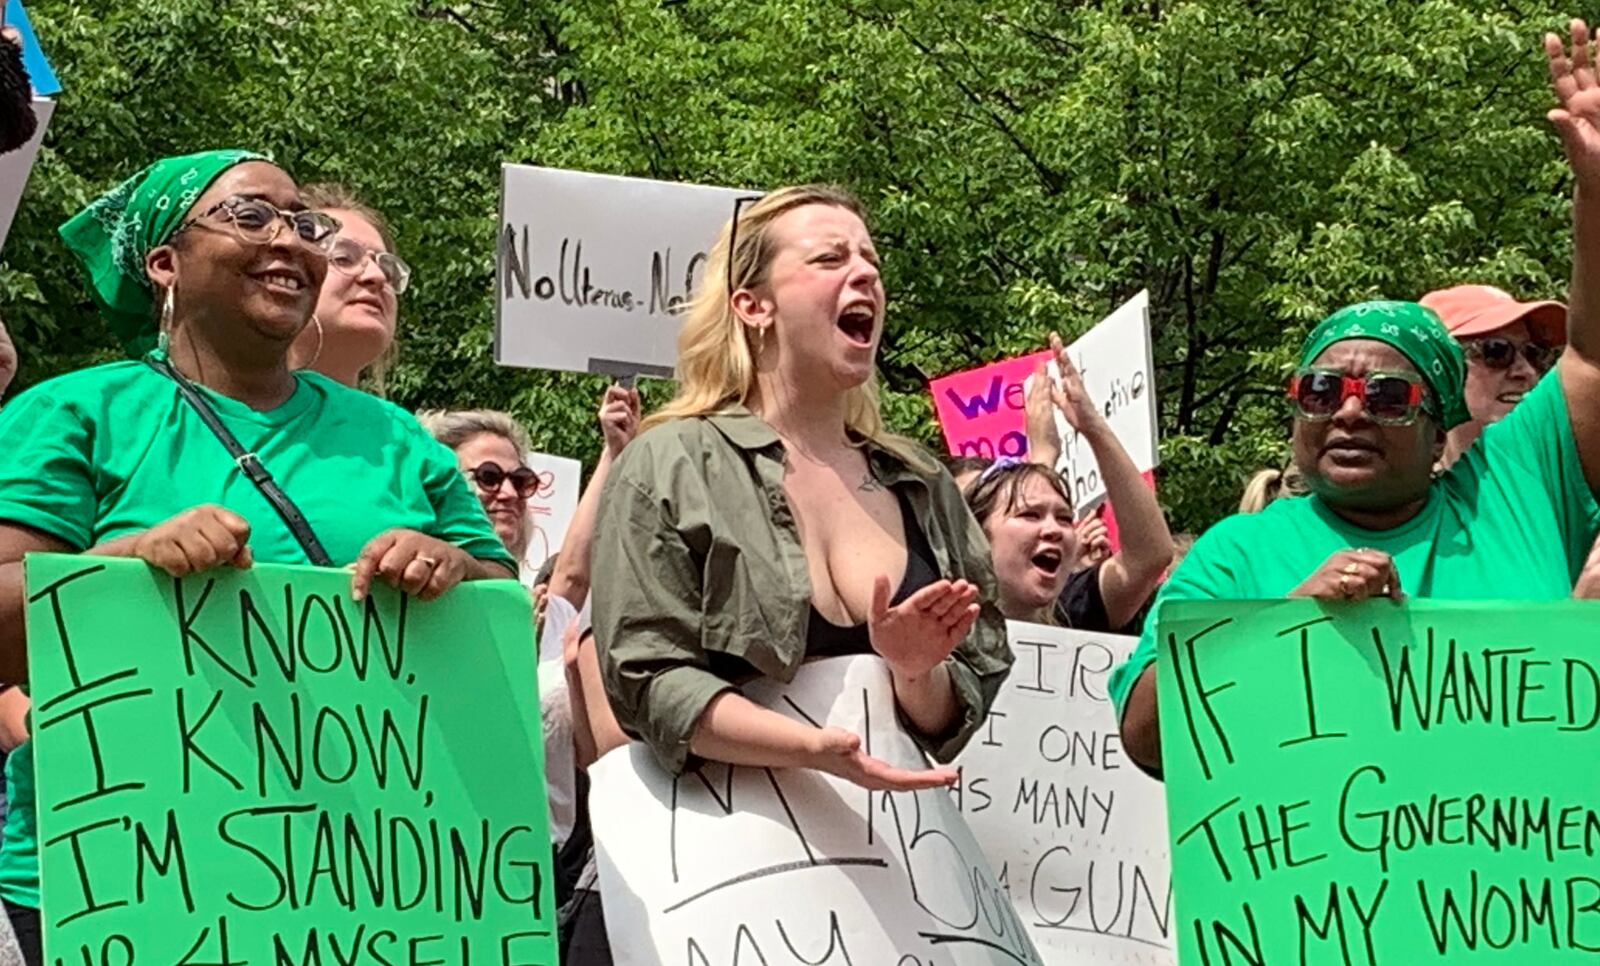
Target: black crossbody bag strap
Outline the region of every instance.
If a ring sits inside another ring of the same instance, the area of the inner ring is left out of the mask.
[[[300,509],[276,482],[254,453],[246,451],[235,436],[221,420],[211,405],[195,388],[189,380],[162,358],[146,359],[153,368],[173,381],[181,394],[225,448],[238,468],[257,488],[282,519],[315,566],[334,567],[333,562],[313,531]]]

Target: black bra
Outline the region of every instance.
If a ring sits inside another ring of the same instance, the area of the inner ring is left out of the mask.
[[[931,548],[917,521],[909,501],[904,495],[896,492],[903,520],[907,553],[906,569],[899,587],[891,599],[891,604],[899,604],[917,591],[941,579]],[[812,658],[873,653],[867,623],[843,626],[828,621],[813,605],[810,609],[806,637],[806,655]]]

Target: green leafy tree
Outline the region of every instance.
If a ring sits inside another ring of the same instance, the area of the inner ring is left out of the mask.
[[[1560,295],[1567,270],[1567,181],[1542,115],[1549,104],[1537,37],[1563,20],[1555,6],[1471,1],[1286,0],[1124,4],[1025,0],[620,0],[298,3],[167,1],[129,5],[38,0],[31,9],[67,89],[0,273],[0,298],[20,340],[30,381],[111,355],[51,229],[93,193],[157,154],[228,142],[268,148],[302,179],[339,178],[365,191],[394,218],[420,282],[404,308],[404,358],[391,392],[404,405],[490,404],[516,410],[549,449],[593,457],[596,378],[496,369],[489,361],[497,168],[503,160],[754,188],[818,179],[849,185],[871,206],[892,299],[882,361],[890,423],[931,443],[936,440],[926,378],[1039,346],[1050,328],[1075,336],[1142,287],[1151,290],[1163,433],[1162,497],[1179,529],[1198,530],[1229,510],[1250,470],[1283,459],[1288,423],[1280,390],[1306,326],[1343,303],[1378,295],[1404,298],[1470,278],[1530,296]]]

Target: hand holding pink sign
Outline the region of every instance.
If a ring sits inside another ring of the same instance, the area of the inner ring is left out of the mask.
[[[1042,351],[932,380],[930,384],[936,411],[949,451],[953,455],[992,459],[1005,456],[1021,458],[1027,455],[1025,382],[1038,365],[1051,359],[1051,352]]]

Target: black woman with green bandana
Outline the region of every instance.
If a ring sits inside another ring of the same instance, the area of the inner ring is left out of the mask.
[[[1161,599],[1267,599],[1292,595],[1332,601],[1409,596],[1454,599],[1560,600],[1572,594],[1600,520],[1600,284],[1600,92],[1588,24],[1572,20],[1569,45],[1552,33],[1543,43],[1557,104],[1546,116],[1559,134],[1574,180],[1573,249],[1566,352],[1505,419],[1491,426],[1444,474],[1433,475],[1449,430],[1467,420],[1464,356],[1434,314],[1413,303],[1376,302],[1344,308],[1312,330],[1289,386],[1295,462],[1311,488],[1309,496],[1276,501],[1260,514],[1230,517],[1202,536],[1163,590]],[[1123,744],[1132,760],[1158,774],[1161,763],[1155,679],[1155,640],[1151,627],[1128,662],[1114,670],[1109,691],[1120,713]]]
[[[134,359],[64,375],[20,394],[0,414],[0,681],[27,682],[22,558],[31,551],[137,558],[174,576],[259,562],[353,567],[351,594],[360,599],[376,578],[427,600],[468,579],[515,577],[515,563],[496,536],[449,450],[433,440],[407,411],[309,371],[290,371],[286,354],[316,305],[337,221],[305,207],[293,179],[257,154],[215,151],[158,161],[63,225],[62,238],[84,267],[99,312]],[[6,764],[13,799],[0,855],[0,892],[30,966],[40,961],[38,926],[40,843],[36,840],[31,743],[23,743]]]
[[[1235,515],[1205,533],[1163,590],[1161,599],[1262,599],[1295,595],[1335,601],[1390,597],[1561,599],[1569,595],[1600,518],[1587,470],[1600,469],[1600,459],[1586,459],[1574,433],[1575,401],[1556,371],[1545,378],[1447,472],[1435,477],[1433,469],[1450,429],[1468,419],[1464,398],[1465,360],[1458,345],[1431,310],[1410,302],[1371,302],[1344,308],[1313,329],[1287,389],[1294,416],[1293,456],[1310,489],[1309,496],[1275,501],[1260,513]],[[1111,693],[1120,708],[1128,751],[1155,751],[1155,636],[1149,629],[1131,659],[1113,673]]]

